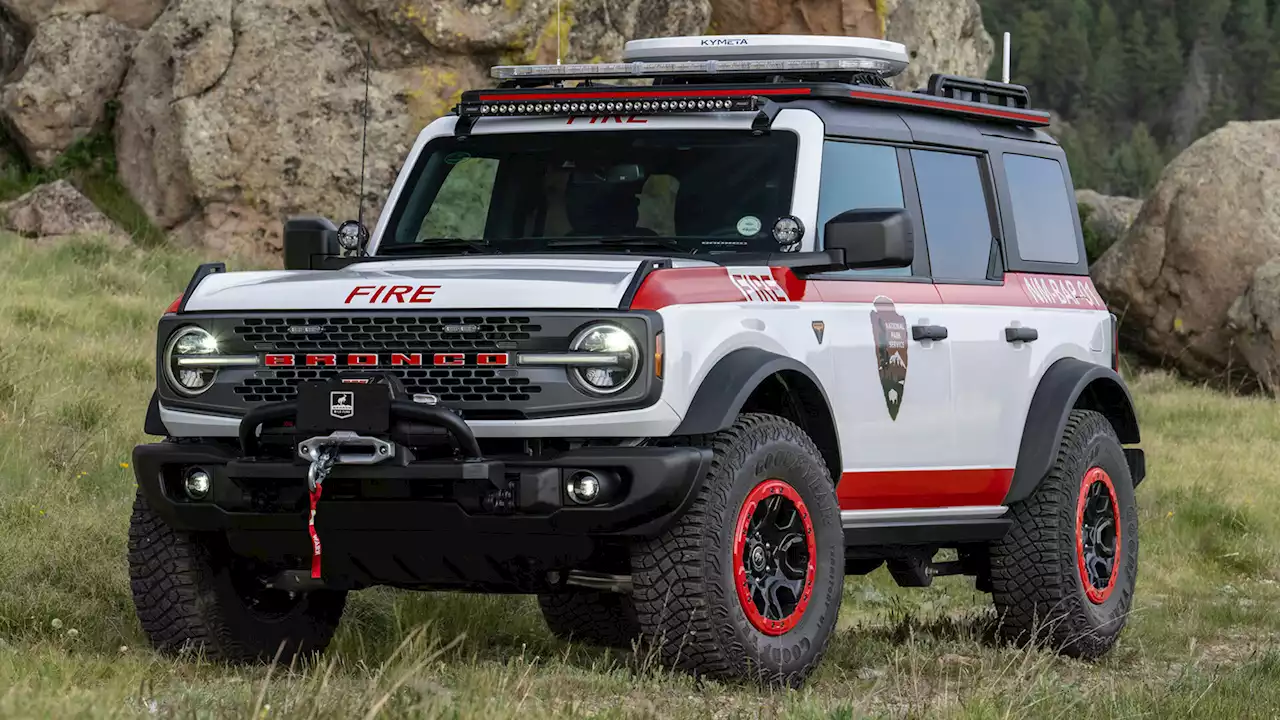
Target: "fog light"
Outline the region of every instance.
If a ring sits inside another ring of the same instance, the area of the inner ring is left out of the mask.
[[[194,500],[200,500],[205,498],[208,494],[211,488],[212,482],[211,477],[208,472],[200,468],[193,468],[187,472],[185,479],[185,490],[188,497]]]
[[[569,479],[566,486],[566,491],[570,499],[576,504],[589,504],[593,502],[599,497],[601,489],[601,481],[595,474],[585,471],[577,471]]]

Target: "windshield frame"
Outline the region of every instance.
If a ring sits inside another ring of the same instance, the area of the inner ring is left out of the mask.
[[[477,122],[472,135],[526,133],[613,132],[679,130],[749,130],[754,115],[750,113],[710,113],[705,115],[612,117],[608,118],[485,118]],[[796,164],[794,169],[790,214],[803,221],[805,232],[799,251],[813,251],[817,233],[813,225],[816,217],[824,130],[822,120],[810,109],[788,108],[780,112],[773,125],[773,132],[790,131],[797,137]],[[391,220],[402,216],[417,178],[430,158],[429,145],[440,137],[453,137],[457,116],[447,116],[432,123],[421,133],[400,173],[373,235],[369,248],[370,255],[377,255],[379,248],[392,231]],[[516,254],[583,253],[584,247],[564,248],[544,248],[504,252],[504,255]],[[690,253],[659,248],[644,248],[646,255],[698,256]],[[600,247],[601,252],[620,254],[630,251],[624,246]],[[427,256],[440,257],[459,254],[454,252],[444,252]],[[396,257],[413,257],[409,254],[397,252]],[[755,249],[745,254],[759,254]]]

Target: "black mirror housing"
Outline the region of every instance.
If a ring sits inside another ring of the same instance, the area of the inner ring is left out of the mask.
[[[285,222],[283,241],[285,270],[298,270],[324,269],[329,259],[341,257],[338,229],[330,220],[322,217],[305,216],[290,218]]]
[[[824,249],[843,251],[846,267],[850,269],[898,268],[911,266],[914,261],[914,230],[909,216],[904,209],[862,209],[844,212],[828,221],[824,228]]]

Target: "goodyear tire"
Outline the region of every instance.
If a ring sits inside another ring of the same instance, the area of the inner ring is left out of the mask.
[[[1137,507],[1130,472],[1115,431],[1105,417],[1094,411],[1073,410],[1070,415],[1053,468],[1030,497],[1010,508],[1011,531],[991,548],[991,575],[993,599],[999,615],[1001,636],[1014,642],[1041,640],[1065,655],[1085,659],[1098,659],[1112,648],[1125,624],[1132,602],[1137,573],[1138,551]]]
[[[632,598],[623,594],[584,590],[578,591],[539,595],[539,603],[545,622],[552,633],[560,639],[629,650],[641,631]]]
[[[286,664],[297,655],[322,651],[329,643],[344,610],[345,592],[314,591],[295,597],[279,590],[266,590],[257,577],[242,560],[232,557],[219,536],[205,536],[176,531],[163,522],[140,494],[136,497],[130,528],[128,556],[132,593],[138,618],[153,646],[162,652],[195,651],[214,661],[269,661],[277,657]]]
[[[773,415],[747,414],[708,441],[715,454],[712,466],[689,510],[663,535],[633,548],[632,571],[635,605],[646,644],[663,664],[701,676],[730,681],[749,680],[775,686],[799,686],[819,663],[837,620],[843,585],[843,536],[833,480],[814,443],[795,424]]]

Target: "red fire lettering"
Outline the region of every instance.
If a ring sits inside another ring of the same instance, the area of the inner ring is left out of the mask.
[[[465,355],[461,353],[450,353],[446,354],[442,353],[435,355],[433,364],[437,366],[460,366],[466,364]]]
[[[294,355],[267,354],[265,358],[265,365],[278,367],[281,366],[294,366]]]
[[[483,353],[478,355],[477,360],[477,364],[483,366],[505,366],[510,364],[509,358],[509,354],[505,353]]]
[[[411,304],[427,304],[431,303],[433,296],[440,286],[436,285],[422,285],[417,287],[413,294],[408,301]]]
[[[351,304],[356,297],[369,294],[369,291],[373,290],[375,286],[356,286],[351,292],[345,300],[345,304]]]
[[[336,355],[332,354],[314,354],[306,356],[306,366],[312,366],[325,365],[336,366]]]
[[[378,365],[378,356],[375,354],[349,354],[346,362],[350,366],[374,366]]]
[[[392,353],[391,364],[394,366],[419,366],[423,365],[423,355],[420,353],[413,353],[408,355],[400,353]]]
[[[411,286],[399,285],[395,285],[388,290],[382,301],[383,305],[394,301],[396,303],[405,303],[404,295],[414,288]]]
[[[383,285],[379,285],[370,300],[368,304],[373,304],[377,302],[379,297],[386,288],[387,287]]]

